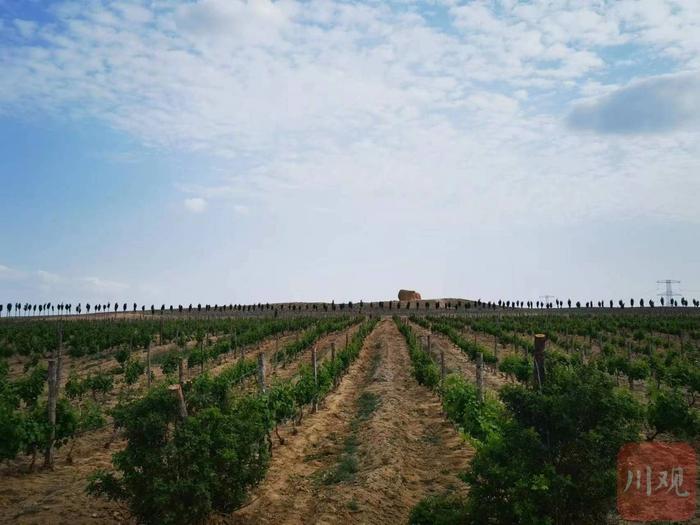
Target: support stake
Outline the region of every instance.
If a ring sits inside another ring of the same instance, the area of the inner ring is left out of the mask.
[[[264,394],[266,390],[265,383],[265,362],[264,355],[262,352],[258,354],[258,380],[260,391]]]
[[[534,376],[535,388],[539,389],[545,384],[545,355],[544,355],[546,343],[546,336],[543,334],[536,334],[534,337]]]
[[[477,398],[478,402],[482,403],[484,398],[483,389],[483,353],[479,352],[477,355],[476,370],[476,376]]]

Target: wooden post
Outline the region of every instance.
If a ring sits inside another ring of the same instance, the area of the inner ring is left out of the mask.
[[[317,387],[318,383],[318,378],[317,357],[317,353],[315,345],[312,349],[312,363],[313,369],[314,383]],[[318,397],[314,396],[313,407],[314,412],[316,411],[318,405],[317,398]]]
[[[260,391],[264,394],[266,390],[265,383],[265,364],[264,353],[260,352],[258,355],[258,380]]]
[[[58,342],[56,360],[57,358],[56,375],[56,398],[58,398],[58,390],[60,389],[60,385],[62,368],[62,348],[63,328],[62,322],[63,321],[59,322],[59,327]]]
[[[279,364],[279,335],[277,335],[275,339],[275,344],[273,358],[273,368],[277,368]]]
[[[440,349],[440,356],[441,376],[441,381],[443,385],[444,383],[446,373],[445,360],[444,349]]]
[[[187,409],[181,384],[173,384],[168,387],[169,391],[173,392],[178,402],[179,415],[181,420],[185,420],[188,416]]]
[[[183,358],[180,358],[178,362],[179,383],[181,386],[184,385],[184,373]]]
[[[331,362],[333,367],[334,373],[333,371],[334,375],[333,381],[334,385],[335,388],[338,384],[338,378],[336,374],[335,374],[336,352],[335,344],[333,341],[331,344]]]
[[[484,398],[483,391],[483,355],[480,351],[477,355],[476,370],[476,376],[477,398],[478,402],[482,403]]]
[[[53,352],[52,356],[48,361],[48,398],[47,403],[49,424],[50,428],[49,442],[45,454],[45,461],[44,466],[53,470],[54,464],[54,449],[56,430],[56,408],[60,385],[61,367],[62,335],[63,337],[62,321],[59,321],[58,332],[58,343]]]
[[[147,345],[146,350],[147,372],[147,385],[150,390],[151,386],[151,362],[150,341]]]
[[[534,378],[535,388],[540,389],[545,382],[545,358],[544,354],[546,343],[546,336],[543,334],[536,334],[534,337]]]
[[[56,425],[56,377],[57,361],[55,357],[48,360],[48,416],[50,432],[49,439],[45,453],[44,467],[53,469],[54,461],[54,448]]]

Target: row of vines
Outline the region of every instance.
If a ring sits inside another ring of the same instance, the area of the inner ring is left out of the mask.
[[[70,356],[73,342],[87,338],[75,329],[82,327],[104,344],[104,354],[98,362],[104,366],[78,372],[68,358],[58,352],[56,379],[60,389],[55,398],[55,416],[51,417],[50,374],[46,364],[63,346],[56,322],[33,322],[15,326],[4,334],[8,345],[25,348],[27,342],[42,340],[47,345],[29,346],[21,374],[11,374],[7,360],[0,359],[0,452],[0,460],[13,460],[23,454],[31,456],[29,471],[33,470],[38,453],[44,454],[44,467],[52,467],[51,450],[69,444],[68,462],[72,461],[72,448],[78,436],[105,427],[111,419],[110,398],[116,397],[119,403],[127,403],[141,395],[146,385],[151,385],[159,368],[164,381],[174,382],[177,371],[187,367],[188,374],[204,372],[207,362],[220,360],[227,356],[242,356],[246,348],[267,338],[290,332],[302,331],[297,341],[293,341],[279,352],[289,356],[298,351],[298,341],[314,342],[324,334],[358,323],[358,318],[341,317],[319,321],[309,318],[283,319],[185,322],[157,324],[136,322],[118,323],[64,323],[64,342]],[[254,361],[240,358],[232,367],[226,367],[212,382],[212,388],[222,390],[230,380],[255,370],[258,366]],[[150,345],[154,339],[164,342],[171,341],[176,344],[150,359]],[[215,341],[211,339],[211,333],[219,333]],[[48,352],[49,340],[54,348]]]
[[[167,381],[152,388],[144,397],[118,406],[114,413],[115,424],[125,432],[127,447],[113,456],[114,472],[98,471],[91,479],[89,489],[91,493],[126,502],[131,512],[143,523],[197,523],[213,512],[229,512],[245,502],[248,490],[264,478],[272,450],[272,432],[281,424],[293,418],[301,418],[303,408],[322,399],[359,354],[365,338],[373,330],[377,319],[364,321],[345,347],[339,350],[333,359],[324,360],[315,372],[310,366],[302,366],[297,374],[289,379],[275,381],[263,391],[254,392],[236,391],[236,385],[256,370],[254,362],[240,361],[230,371],[214,378],[205,373],[183,386],[185,409],[180,408]],[[299,345],[285,349],[285,356],[299,352]]]
[[[688,404],[687,391],[669,388],[657,391],[646,403],[637,399],[629,389],[619,387],[613,376],[595,360],[586,360],[579,354],[570,355],[553,348],[546,352],[547,379],[540,388],[532,379],[531,345],[521,345],[523,365],[516,383],[506,385],[497,392],[488,392],[480,402],[475,385],[458,374],[449,374],[441,382],[437,366],[406,321],[394,318],[407,342],[417,380],[440,394],[446,416],[457,425],[476,449],[476,454],[462,479],[470,485],[468,497],[447,494],[426,498],[415,507],[411,515],[411,523],[496,523],[551,524],[604,523],[614,515],[616,482],[615,459],[621,444],[643,440],[697,440],[700,435],[700,416],[695,408]],[[484,346],[467,338],[460,328],[467,320],[428,319],[412,318],[419,324],[444,334],[472,359],[480,353],[491,362],[498,361],[500,367],[507,358],[499,359]],[[500,319],[491,319],[487,332],[498,335],[529,333],[523,326],[498,326]],[[543,328],[536,320],[520,320],[524,325],[531,323],[532,333]],[[627,327],[633,331],[641,328],[631,322]],[[586,324],[578,319],[561,322]],[[672,320],[665,328],[677,329]],[[504,338],[502,342],[512,345],[513,339]],[[690,323],[683,330],[694,329]]]

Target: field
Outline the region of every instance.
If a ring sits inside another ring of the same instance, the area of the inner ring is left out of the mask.
[[[257,305],[246,308],[110,308],[100,313],[3,318],[0,322],[0,522],[5,523],[436,523],[621,523],[615,511],[615,457],[620,446],[630,441],[688,441],[697,449],[700,426],[697,395],[700,390],[700,309],[695,307],[635,308],[525,308],[450,299],[409,303]],[[535,343],[536,333],[546,336],[544,352]],[[57,387],[50,381],[57,369]]]

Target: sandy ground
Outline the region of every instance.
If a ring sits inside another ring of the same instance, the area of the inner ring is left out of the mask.
[[[328,396],[318,412],[307,417],[298,428],[286,427],[282,431],[287,439],[286,444],[275,449],[268,475],[260,487],[251,493],[251,503],[232,515],[215,517],[211,521],[219,523],[352,523],[375,524],[405,523],[412,506],[427,494],[443,492],[451,488],[462,491],[467,487],[456,476],[466,467],[474,452],[442,416],[439,401],[434,394],[417,384],[410,374],[410,361],[404,340],[391,319],[384,319],[366,340],[361,354],[337,389]],[[346,480],[330,483],[324,481],[350,454],[356,460],[356,470]],[[368,396],[378,403],[377,409],[364,419],[357,414],[360,400]]]

